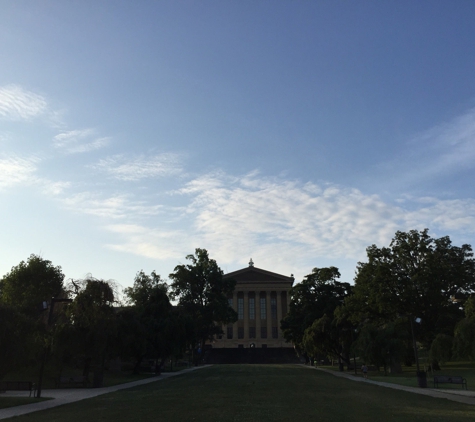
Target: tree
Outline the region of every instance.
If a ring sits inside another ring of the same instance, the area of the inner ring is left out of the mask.
[[[8,305],[13,306],[26,315],[35,316],[39,314],[39,307],[43,301],[47,301],[62,294],[64,290],[63,282],[64,275],[60,266],[55,266],[49,261],[44,259],[37,255],[32,254],[26,261],[22,261],[16,266],[0,280],[0,301]]]
[[[343,370],[343,361],[350,366],[349,349],[352,340],[351,331],[352,327],[344,327],[339,325],[336,319],[325,314],[320,318],[315,320],[312,325],[305,330],[302,343],[303,348],[308,355],[312,357],[323,356],[332,358],[337,357],[340,365],[340,369]]]
[[[141,319],[141,315],[135,306],[131,306],[120,310],[117,315],[117,340],[116,338],[118,354],[121,359],[127,360],[131,358],[135,360],[133,372],[138,374],[141,363],[146,356],[147,352],[147,333],[146,328]]]
[[[459,359],[466,359],[475,360],[475,296],[473,296],[467,300],[464,307],[465,313],[465,318],[460,321],[455,328],[454,334],[453,351],[454,356]]]
[[[286,341],[293,343],[298,351],[302,352],[305,348],[303,342],[305,330],[309,328],[315,321],[321,319],[325,314],[327,319],[333,320],[335,310],[351,292],[351,287],[349,283],[345,283],[338,281],[340,274],[338,268],[332,266],[327,268],[314,268],[311,274],[305,276],[302,282],[296,285],[291,289],[290,294],[289,312],[281,323],[281,328]]]
[[[354,295],[344,302],[351,310],[353,323],[373,322],[379,325],[395,321],[399,318],[412,318],[417,317],[421,319],[418,335],[418,339],[427,348],[438,333],[451,335],[456,324],[462,317],[459,306],[450,299],[457,294],[467,294],[475,289],[475,263],[470,245],[459,247],[453,246],[448,236],[437,239],[431,238],[426,229],[421,231],[397,232],[389,247],[378,248],[375,244],[367,248],[368,262],[358,264],[354,290]]]
[[[143,354],[137,353],[135,356],[137,369],[148,350],[156,360],[158,369],[158,359],[162,365],[164,359],[168,357],[174,348],[174,343],[178,341],[179,337],[175,336],[174,330],[178,329],[173,312],[173,308],[168,297],[168,287],[166,283],[161,280],[160,276],[153,271],[150,276],[141,271],[136,274],[133,287],[125,289],[125,294],[128,298],[129,303],[134,305],[138,320],[142,326],[145,333],[145,338],[147,346]]]
[[[352,346],[352,351],[366,362],[384,368],[386,375],[389,366],[392,372],[401,372],[400,363],[405,350],[405,341],[407,334],[400,323],[390,323],[380,326],[369,323],[363,326],[356,341]]]
[[[236,312],[229,306],[228,297],[234,292],[235,280],[223,279],[223,273],[214,259],[210,259],[206,250],[197,248],[194,255],[189,255],[185,258],[192,264],[176,266],[173,273],[168,276],[173,280],[171,287],[173,297],[178,299],[178,304],[186,314],[190,315],[193,321],[195,341],[204,349],[204,345],[207,340],[211,340],[214,336],[222,333],[221,325],[235,322],[237,318]]]
[[[0,369],[0,380],[9,372],[21,366],[23,366],[30,356],[34,342],[33,329],[26,316],[22,314],[13,307],[0,303]]]
[[[113,308],[115,297],[113,282],[97,279],[89,275],[85,280],[71,281],[74,299],[67,309],[68,322],[57,328],[57,341],[67,344],[68,348],[84,360],[83,375],[88,376],[92,367],[98,375],[97,386],[102,385],[102,372],[116,333],[116,314]]]
[[[451,360],[452,355],[453,341],[453,337],[449,336],[445,334],[438,334],[432,342],[430,350],[429,357],[432,362],[444,363]]]

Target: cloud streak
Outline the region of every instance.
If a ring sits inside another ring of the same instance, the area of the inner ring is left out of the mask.
[[[13,121],[26,120],[39,116],[47,111],[47,102],[45,98],[32,92],[28,91],[17,85],[8,85],[6,86],[0,87],[0,117],[4,119]]]
[[[398,157],[393,161],[384,163],[378,166],[384,173],[388,170],[394,173],[393,179],[390,184],[406,190],[414,186],[418,186],[422,183],[438,183],[441,178],[454,175],[461,171],[475,168],[475,107],[449,121],[434,127],[417,135],[407,143],[405,154]],[[385,177],[383,182],[388,183]]]
[[[65,207],[76,212],[87,214],[107,219],[125,219],[130,218],[135,219],[139,217],[158,215],[163,207],[160,205],[149,205],[142,201],[133,201],[128,194],[119,194],[105,197],[99,193],[83,192],[61,199]]]
[[[23,158],[15,156],[0,159],[0,189],[14,186],[20,184],[30,184],[39,180],[36,175],[38,158]]]
[[[141,155],[136,157],[130,158],[123,155],[117,155],[101,160],[95,165],[91,167],[106,173],[112,178],[123,181],[130,181],[135,182],[140,180],[180,174],[182,170],[180,157],[176,154],[164,153],[148,157]]]
[[[73,130],[60,133],[53,138],[53,145],[57,148],[63,150],[69,154],[83,153],[92,151],[103,148],[110,143],[110,137],[103,137],[95,138],[95,130],[91,129],[84,129],[82,130]]]
[[[152,259],[164,260],[169,259],[181,259],[187,254],[191,252],[189,244],[192,243],[190,234],[183,230],[151,229],[145,226],[130,224],[117,224],[105,226],[106,230],[119,236],[123,241],[120,243],[110,244],[106,245],[109,249],[146,257]]]

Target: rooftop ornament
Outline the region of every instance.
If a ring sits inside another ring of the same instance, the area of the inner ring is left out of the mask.
[[[252,257],[249,262],[249,267],[254,267],[254,263],[252,259]]]

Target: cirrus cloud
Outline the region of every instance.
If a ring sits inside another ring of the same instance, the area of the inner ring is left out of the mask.
[[[47,102],[44,97],[27,90],[17,85],[8,85],[6,86],[0,87],[0,117],[7,120],[11,120],[15,121],[20,120],[27,120],[38,116],[44,113],[47,109]]]
[[[164,153],[155,155],[149,157],[142,155],[131,158],[124,155],[117,155],[100,160],[97,164],[90,166],[96,169],[107,173],[111,177],[123,181],[137,181],[145,179],[181,174],[181,160],[178,154]]]
[[[83,153],[99,149],[107,146],[110,142],[110,137],[95,137],[95,130],[91,129],[84,129],[82,130],[77,130],[65,131],[58,134],[53,138],[53,143],[56,148],[64,150],[67,154]]]
[[[15,156],[11,156],[1,159],[0,160],[0,188],[4,188],[19,184],[28,184],[36,181],[39,179],[36,175],[38,159],[36,158],[24,158]]]

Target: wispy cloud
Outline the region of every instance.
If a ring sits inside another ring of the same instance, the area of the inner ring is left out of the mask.
[[[58,196],[64,193],[66,189],[70,188],[71,187],[71,183],[67,181],[52,181],[45,179],[41,179],[42,185],[42,190],[43,194],[50,196]]]
[[[416,210],[406,212],[406,224],[410,226],[420,226],[425,224],[428,227],[433,227],[441,231],[475,233],[475,200],[471,199],[441,200],[433,197],[431,198],[424,198],[414,199],[414,204],[411,204],[417,206]]]
[[[272,178],[264,178],[251,174],[239,179],[223,175],[205,176],[189,183],[181,192],[192,195],[187,218],[192,219],[196,237],[217,251],[225,263],[239,256],[252,254],[268,261],[282,255],[300,256],[308,260],[317,257],[355,259],[362,259],[367,246],[373,244],[386,245],[397,230],[421,229],[427,227],[443,235],[450,233],[475,232],[475,201],[470,199],[453,201],[434,198],[414,199],[398,204],[386,202],[377,195],[367,195],[358,190],[329,184],[322,185]]]
[[[88,214],[109,219],[117,219],[134,218],[157,215],[161,211],[162,205],[150,205],[142,201],[135,201],[130,198],[130,195],[122,194],[110,196],[104,196],[98,193],[82,192],[62,199],[64,205],[68,208],[77,212]]]
[[[475,167],[475,108],[469,110],[463,114],[419,134],[408,142],[405,152],[390,162],[381,164],[379,167],[385,171],[389,170],[395,173],[391,184],[405,188],[425,182],[438,183],[442,177],[455,174],[462,170]]]
[[[208,241],[219,246],[220,251],[228,250],[230,256],[236,254],[236,248],[248,250],[250,245],[257,249],[258,244],[275,245],[278,249],[285,245],[294,245],[305,248],[309,254],[317,255],[353,257],[359,255],[362,242],[387,240],[397,229],[404,216],[402,209],[384,203],[379,197],[365,195],[358,190],[329,185],[304,184],[294,181],[260,178],[255,175],[249,175],[240,179],[228,180],[207,176],[191,182],[182,192],[195,194],[189,206],[189,211],[195,215],[195,228]]]
[[[126,224],[127,225],[110,225],[106,226],[107,230],[120,236],[123,242],[105,245],[109,248],[118,251],[146,257],[152,259],[161,260],[183,258],[186,254],[190,253],[190,244],[194,244],[191,238],[191,234],[183,230],[151,229],[143,226]]]
[[[20,185],[25,186],[33,186],[47,196],[57,196],[64,193],[65,190],[71,186],[70,182],[66,181],[56,181],[40,176],[38,166],[41,161],[38,157],[30,157],[8,156],[10,157],[0,158],[0,191]]]
[[[84,129],[82,130],[75,130],[62,132],[53,138],[53,143],[56,148],[61,149],[70,154],[83,153],[99,149],[107,146],[110,142],[110,137],[96,137],[96,132],[92,129]]]
[[[186,204],[179,209],[157,201],[158,196],[138,201],[130,195],[104,196],[100,194],[79,193],[63,201],[68,208],[104,219],[104,228],[115,236],[115,240],[105,243],[110,249],[158,260],[174,259],[181,260],[197,247],[204,247],[224,266],[246,263],[251,255],[262,268],[271,268],[285,274],[304,268],[310,270],[320,262],[335,266],[341,260],[356,262],[365,258],[365,248],[372,244],[387,245],[397,230],[423,229],[428,226],[434,236],[475,233],[475,200],[443,200],[436,198],[403,198],[397,203],[386,202],[379,196],[365,194],[359,190],[332,184],[303,183],[299,181],[280,178],[263,177],[255,172],[239,177],[229,175],[224,172],[216,172],[191,180],[175,192]]]
[[[117,155],[101,160],[92,167],[98,170],[106,172],[110,177],[124,181],[138,181],[143,179],[160,177],[181,174],[181,160],[178,154],[164,153],[148,157],[143,155],[130,158],[124,155]]]
[[[0,117],[9,120],[27,120],[38,116],[46,112],[47,108],[47,100],[42,96],[26,90],[17,85],[8,85],[6,86],[0,87]]]
[[[0,158],[0,189],[10,187],[19,184],[29,184],[37,181],[38,179],[37,174],[36,176],[38,158],[23,158],[15,156],[10,156],[12,157]]]

